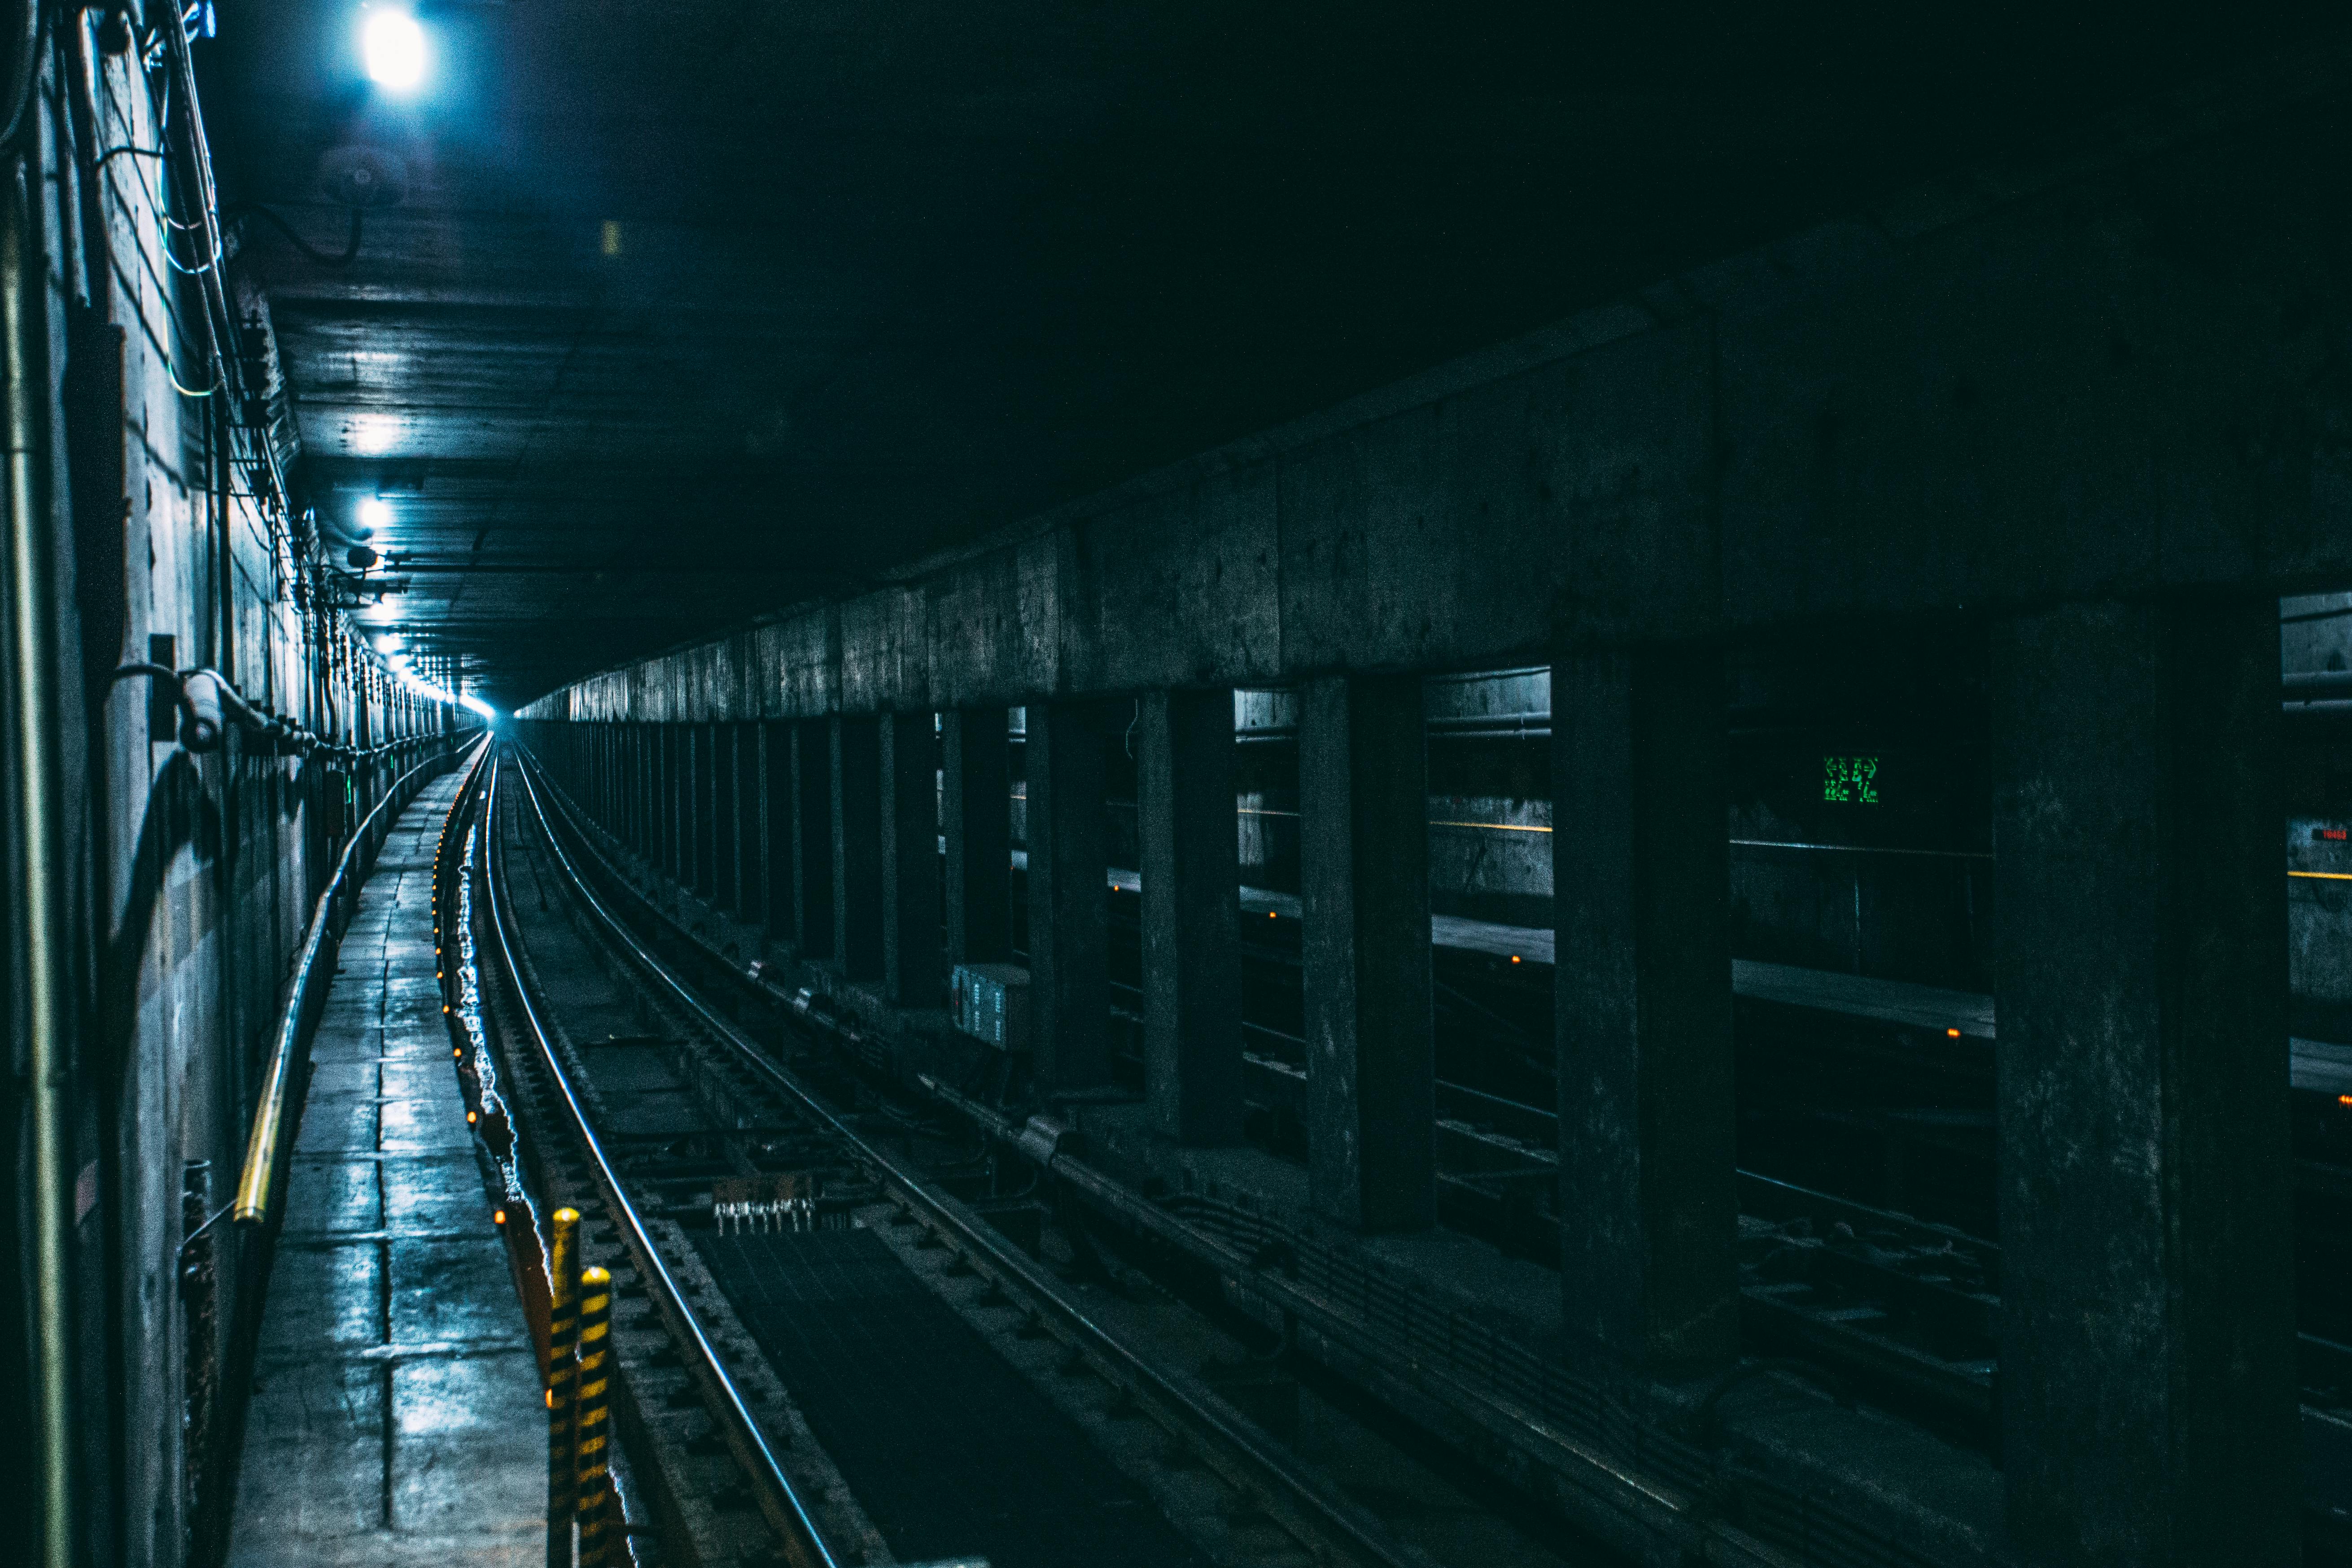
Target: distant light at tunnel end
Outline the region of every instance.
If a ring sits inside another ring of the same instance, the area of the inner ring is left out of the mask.
[[[367,74],[377,85],[398,92],[413,89],[422,82],[427,67],[427,48],[424,30],[406,11],[386,7],[364,11],[362,25],[362,48]]]

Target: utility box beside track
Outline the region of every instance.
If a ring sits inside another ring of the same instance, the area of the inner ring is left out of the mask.
[[[1029,1049],[1029,971],[1023,966],[995,963],[957,964],[950,976],[950,1014],[956,1029],[1003,1051],[1020,1051]]]

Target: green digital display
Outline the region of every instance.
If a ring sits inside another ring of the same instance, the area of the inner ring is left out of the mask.
[[[1825,802],[1842,804],[1875,805],[1880,803],[1875,783],[1880,759],[1874,755],[1824,755],[1822,797]]]

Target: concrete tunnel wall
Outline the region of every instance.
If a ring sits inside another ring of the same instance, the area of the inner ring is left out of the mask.
[[[1400,934],[1427,918],[1425,867],[1399,830],[1426,802],[1392,753],[1422,714],[1407,674],[1549,664],[1555,680],[1559,954],[1561,1194],[1565,1354],[1578,1365],[1712,1366],[1735,1344],[1727,1017],[1718,742],[1720,649],[1847,626],[1963,616],[1987,638],[1991,813],[2005,886],[1996,932],[2004,1264],[2001,1423],[2008,1537],[2036,1563],[2287,1561],[2296,1548],[2284,1058],[2286,923],[2279,895],[2278,596],[2352,583],[2351,384],[2330,371],[2352,348],[2352,161],[2343,157],[2341,62],[2314,58],[2114,128],[2105,145],[2063,164],[1982,171],[1672,279],[1609,308],[1063,508],[881,586],[578,682],[522,710],[530,721],[659,725],[1031,707],[1103,698],[1189,688],[1304,686],[1318,740],[1301,789],[1330,791],[1318,841],[1343,930],[1307,919],[1310,1030],[1337,1067],[1309,1069],[1309,1188],[1336,1222],[1374,1231],[1427,1225],[1425,1150],[1413,1130],[1428,1036]],[[1055,1082],[1073,1041],[1052,1018],[1100,1010],[1059,978],[1044,987],[1040,1071]],[[2196,987],[2165,955],[2200,953]],[[1099,851],[1075,827],[1072,865]]]
[[[771,718],[998,703],[1181,685],[1286,685],[1329,669],[1497,668],[1575,645],[1752,634],[1840,618],[2011,609],[2062,599],[2200,589],[2325,587],[2352,573],[2339,423],[2352,411],[2352,389],[2315,372],[2346,331],[2351,254],[2334,226],[2309,218],[2350,195],[2320,80],[2294,80],[2209,105],[2197,129],[2149,148],[2124,128],[2103,153],[2003,176],[2000,188],[1934,187],[1664,282],[1632,299],[1068,506],[908,573],[903,582],[583,680],[525,707],[530,718],[668,721]]]
[[[169,353],[190,342],[183,317],[195,298],[165,255],[152,164],[115,158],[100,190],[82,184],[70,102],[82,89],[66,58],[45,47],[30,176],[49,381],[39,409],[51,458],[40,517],[58,574],[39,589],[58,619],[66,721],[53,738],[62,775],[68,937],[75,957],[70,1133],[74,1396],[87,1455],[79,1505],[89,1558],[140,1568],[211,1552],[226,1521],[226,1466],[244,1394],[236,1349],[255,1310],[263,1238],[216,1218],[235,1188],[289,966],[350,825],[390,783],[381,756],[352,770],[252,742],[233,723],[213,751],[183,746],[178,710],[150,677],[115,678],[127,663],[216,669],[254,703],[327,739],[364,748],[427,731],[426,706],[396,690],[342,622],[298,593],[289,563],[288,519],[264,516],[247,473],[208,490],[207,404],[177,390]],[[154,148],[165,140],[135,56],[92,59],[97,132],[122,147]],[[11,1173],[27,1172],[22,955],[7,953],[14,1073],[0,1084],[0,1142]],[[31,1493],[30,1423],[11,1423],[0,1436],[0,1464]],[[12,1343],[25,1344],[28,1279],[0,1312]],[[22,1408],[23,1357],[0,1382],[0,1407]],[[267,339],[266,300],[249,293],[232,302]],[[24,889],[16,888],[0,930],[18,924]]]

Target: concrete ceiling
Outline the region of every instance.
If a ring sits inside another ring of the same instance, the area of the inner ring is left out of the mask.
[[[856,585],[873,573],[1114,480],[1536,325],[1690,261],[1762,240],[1926,171],[2029,147],[2071,121],[2318,26],[2322,8],[2271,0],[2194,22],[2118,6],[2095,16],[1951,5],[1925,22],[1861,4],[1447,5],[819,0],[719,5],[697,0],[416,0],[436,58],[425,89],[394,100],[363,80],[352,0],[237,0],[199,54],[226,201],[267,203],[320,250],[341,247],[347,218],[321,187],[336,149],[365,148],[402,187],[399,205],[369,213],[355,261],[324,267],[249,218],[243,254],[267,286],[302,435],[301,486],[331,525],[379,496],[392,519],[376,539],[409,585],[373,614],[423,652],[463,657],[470,681],[506,705],[750,614]]]

